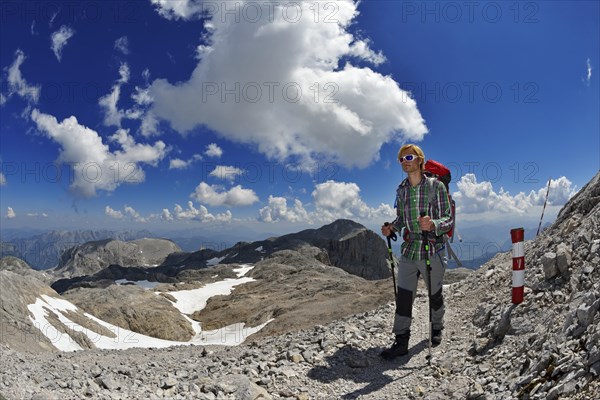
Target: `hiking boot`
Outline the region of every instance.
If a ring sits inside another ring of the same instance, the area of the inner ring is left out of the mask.
[[[432,333],[431,340],[432,346],[435,347],[441,344],[442,338],[442,329],[432,329]]]
[[[380,354],[381,357],[388,360],[391,360],[397,357],[402,356],[408,354],[408,346],[410,335],[409,333],[401,335],[396,335],[396,339],[390,348],[383,350]]]

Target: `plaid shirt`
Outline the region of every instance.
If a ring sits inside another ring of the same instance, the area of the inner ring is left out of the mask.
[[[400,232],[402,228],[406,228],[409,232],[420,234],[421,230],[418,220],[421,211],[427,211],[426,215],[430,216],[433,223],[434,223],[436,236],[440,236],[447,232],[452,228],[453,222],[450,199],[447,191],[443,183],[433,178],[428,178],[423,174],[421,181],[416,187],[412,187],[407,178],[398,186],[395,205],[397,213],[397,217],[392,223],[395,229]],[[427,257],[423,240],[419,239],[410,238],[401,245],[401,253],[406,257],[415,260],[423,260]],[[428,183],[428,179],[434,179],[433,188],[436,192],[432,199],[431,204],[428,204],[428,191],[430,187]],[[437,243],[433,246],[430,245],[430,255],[441,250],[445,245],[442,243]]]

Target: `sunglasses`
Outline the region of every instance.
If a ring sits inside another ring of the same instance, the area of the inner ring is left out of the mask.
[[[412,161],[417,158],[418,158],[418,156],[410,154],[399,158],[400,163],[402,163],[406,161]]]

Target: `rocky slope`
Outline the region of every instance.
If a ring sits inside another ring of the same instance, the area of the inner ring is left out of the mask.
[[[162,263],[170,253],[181,252],[180,248],[170,240],[162,239],[143,238],[127,242],[111,239],[88,242],[73,247],[64,252],[61,257],[58,265],[54,272],[56,276],[67,278],[90,275],[102,270],[112,264],[116,264],[124,267],[135,266],[139,267],[156,266]]]

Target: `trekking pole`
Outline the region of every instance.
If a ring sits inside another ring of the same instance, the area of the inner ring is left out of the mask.
[[[422,239],[424,243],[425,247],[426,255],[426,268],[427,272],[426,274],[427,286],[429,301],[429,337],[428,348],[429,354],[427,358],[428,360],[428,365],[432,366],[431,365],[432,355],[431,351],[432,347],[432,320],[431,297],[431,267],[429,255],[429,239],[428,237],[429,231],[422,231]],[[423,211],[420,214],[421,217],[425,217],[427,213]]]
[[[394,267],[395,265],[392,250],[391,240],[396,241],[397,237],[396,233],[392,230],[390,234],[390,235],[387,236],[388,251],[390,258],[392,273],[392,274],[394,289],[395,299],[397,296],[397,291],[396,284]],[[387,222],[385,222],[384,226],[388,226],[390,224]]]

